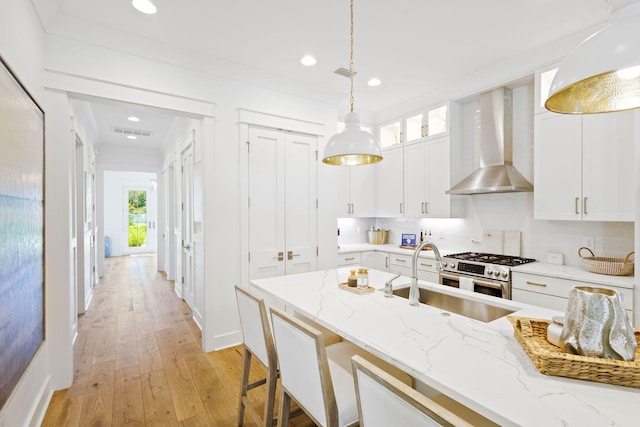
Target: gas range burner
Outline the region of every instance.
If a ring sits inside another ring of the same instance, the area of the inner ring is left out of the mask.
[[[534,259],[524,258],[515,256],[494,254],[471,252],[461,253],[448,255],[445,257],[465,261],[469,261],[481,263],[493,264],[511,267],[537,261]]]

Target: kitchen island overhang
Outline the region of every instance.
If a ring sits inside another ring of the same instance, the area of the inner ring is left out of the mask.
[[[345,281],[349,273],[349,267],[251,281],[251,287],[265,296],[267,304],[277,305],[291,312],[299,312],[408,373],[417,380],[459,402],[501,425],[562,426],[570,425],[589,426],[613,425],[630,426],[638,424],[634,409],[640,407],[640,389],[548,376],[539,373],[514,337],[512,326],[505,317],[485,323],[421,304],[412,308],[405,298],[385,298],[382,291],[385,281],[393,277],[392,273],[369,270],[370,284],[378,291],[360,295],[340,289],[337,284]],[[445,289],[441,285],[420,281],[420,286],[502,305],[514,309],[514,316],[550,318],[560,312],[454,289]],[[402,277],[394,282],[394,288],[408,285],[409,277]]]

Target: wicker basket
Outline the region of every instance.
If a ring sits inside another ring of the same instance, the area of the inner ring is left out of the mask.
[[[559,348],[548,342],[547,337],[547,328],[550,320],[526,318],[514,316],[507,316],[514,328],[514,335],[539,371],[544,374],[625,386],[640,388],[640,344],[637,350],[634,361],[623,361],[604,358],[597,358],[571,354],[562,352]],[[635,329],[636,340],[640,340],[640,329]]]
[[[634,262],[628,259],[635,253],[632,251],[624,258],[596,257],[591,249],[584,247],[578,249],[578,254],[582,260],[584,265],[587,270],[596,273],[610,275],[620,275],[620,276],[633,274],[634,269]],[[589,252],[591,256],[583,256],[582,253],[583,249]]]

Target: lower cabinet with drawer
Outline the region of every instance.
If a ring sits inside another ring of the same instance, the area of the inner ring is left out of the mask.
[[[605,286],[594,283],[560,278],[527,273],[522,273],[514,271],[512,274],[512,300],[556,310],[566,312],[570,291],[574,286],[604,287],[616,290],[622,297],[623,302],[628,315],[633,319],[633,289],[623,288],[611,286]]]
[[[390,253],[389,260],[389,272],[394,273],[399,273],[404,276],[411,277],[412,265],[411,267],[412,258],[411,256],[399,254]]]
[[[361,264],[362,260],[361,253],[359,252],[354,252],[352,253],[338,254],[338,267],[350,266],[352,265],[356,266]]]

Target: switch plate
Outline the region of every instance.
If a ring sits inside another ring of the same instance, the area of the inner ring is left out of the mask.
[[[555,253],[547,253],[547,263],[552,264],[563,265],[564,263],[564,259],[563,254]]]
[[[593,237],[583,237],[583,246],[588,248],[592,250],[594,250],[595,245]]]

